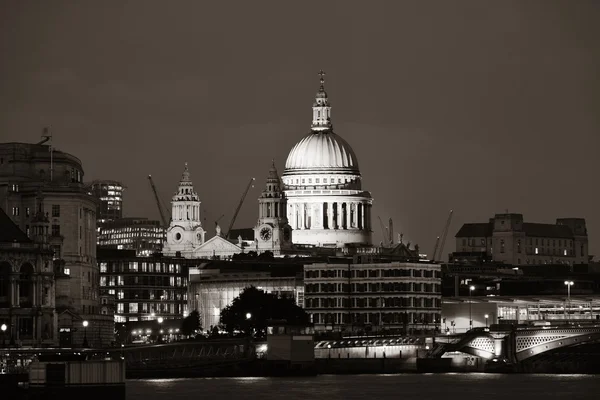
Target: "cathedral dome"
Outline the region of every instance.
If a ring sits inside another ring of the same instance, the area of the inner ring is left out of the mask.
[[[286,172],[291,172],[297,170],[304,170],[313,172],[345,172],[359,174],[359,168],[357,158],[350,145],[342,138],[329,129],[324,131],[313,131],[298,142],[292,149],[287,158],[285,165]]]
[[[284,175],[300,173],[335,173],[359,175],[359,170],[357,158],[350,145],[343,139],[333,132],[333,126],[331,120],[331,107],[324,86],[324,72],[320,71],[320,86],[313,104],[313,114],[311,132],[298,142],[291,150],[286,161]]]

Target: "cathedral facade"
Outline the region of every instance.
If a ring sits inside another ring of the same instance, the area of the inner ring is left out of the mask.
[[[179,255],[186,258],[192,258],[195,249],[196,249],[205,242],[205,231],[202,226],[200,216],[200,207],[201,203],[198,195],[195,191],[190,176],[187,163],[185,163],[185,168],[178,186],[177,192],[173,195],[171,203],[172,207],[170,226],[167,231],[166,240],[163,247],[163,254],[171,256]]]
[[[356,154],[349,144],[340,136],[334,132],[331,120],[331,108],[324,86],[323,72],[321,72],[320,86],[314,101],[311,132],[294,145],[287,158],[281,179],[274,164],[269,171],[264,189],[258,200],[259,206],[258,222],[254,228],[254,244],[245,249],[261,253],[269,251],[276,255],[293,252],[294,244],[318,247],[343,247],[347,245],[370,246],[372,242],[371,210],[373,201],[370,193],[362,189],[362,179]],[[180,255],[187,258],[226,258],[245,251],[242,238],[229,238],[222,234],[218,226],[214,237],[207,241],[200,217],[200,199],[194,190],[186,164],[178,189],[172,200],[172,218],[163,251],[167,255]]]
[[[362,189],[361,175],[356,155],[351,147],[344,139],[334,132],[331,120],[331,108],[324,86],[323,72],[321,71],[320,87],[314,101],[311,132],[299,141],[292,149],[287,158],[283,175],[284,192],[287,199],[287,219],[293,231],[294,243],[303,245],[341,247],[347,244],[371,245],[372,241],[371,210],[373,201],[370,193]]]

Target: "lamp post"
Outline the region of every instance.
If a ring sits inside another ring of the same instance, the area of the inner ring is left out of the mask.
[[[2,324],[0,327],[0,329],[2,332],[2,347],[5,347],[5,334],[7,329],[7,325],[6,324]]]
[[[84,337],[83,342],[82,344],[84,348],[88,347],[87,334],[87,328],[88,324],[89,324],[87,320],[84,320],[82,324],[84,328]]]
[[[487,314],[484,315],[485,319],[485,327],[488,328],[488,321],[489,315]]]
[[[158,342],[161,343],[162,341],[162,332],[163,334],[162,328],[162,324],[164,320],[162,317],[158,317],[157,320],[157,321],[159,325],[159,329]]]
[[[475,290],[475,286],[471,285],[469,288],[469,330],[473,328],[472,311],[472,302],[471,298],[473,290]]]
[[[567,281],[564,282],[564,283],[567,287],[568,298],[567,299],[567,305],[568,309],[567,311],[568,319],[570,319],[570,311],[571,307],[570,300],[570,293],[571,289],[570,289],[574,284],[574,282],[569,280]]]

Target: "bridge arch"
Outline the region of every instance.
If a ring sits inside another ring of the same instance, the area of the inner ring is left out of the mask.
[[[539,336],[528,335],[524,337],[517,337],[516,357],[517,361],[523,361],[541,354],[561,348],[596,342],[600,342],[600,333],[597,329],[578,329],[574,331],[573,329],[563,330],[558,330],[550,336],[547,332],[541,331]]]

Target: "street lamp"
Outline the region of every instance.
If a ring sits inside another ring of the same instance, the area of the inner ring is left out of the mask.
[[[84,348],[88,347],[87,334],[87,328],[88,324],[89,324],[87,320],[84,320],[82,324],[83,324],[84,330],[84,335],[83,344],[82,344]]]
[[[473,329],[472,310],[472,301],[471,299],[472,293],[475,289],[475,286],[471,285],[469,288],[469,329]]]
[[[570,300],[570,296],[571,286],[575,285],[574,284],[574,282],[569,280],[570,281],[565,281],[564,283],[567,287],[568,296],[567,303],[568,309],[567,311],[568,315],[568,319],[570,319],[570,311],[571,307]]]
[[[158,342],[161,343],[162,343],[162,334],[163,332],[161,328],[161,324],[163,323],[164,319],[162,317],[158,317],[157,321],[159,325],[159,331]]]
[[[252,315],[249,311],[247,314],[246,312],[246,318],[247,320],[251,319]]]
[[[0,329],[2,332],[2,347],[5,347],[5,333],[7,329],[7,325],[6,324],[2,324],[0,327]]]
[[[485,319],[485,326],[487,329],[488,325],[488,321],[489,315],[487,314],[484,315]]]

